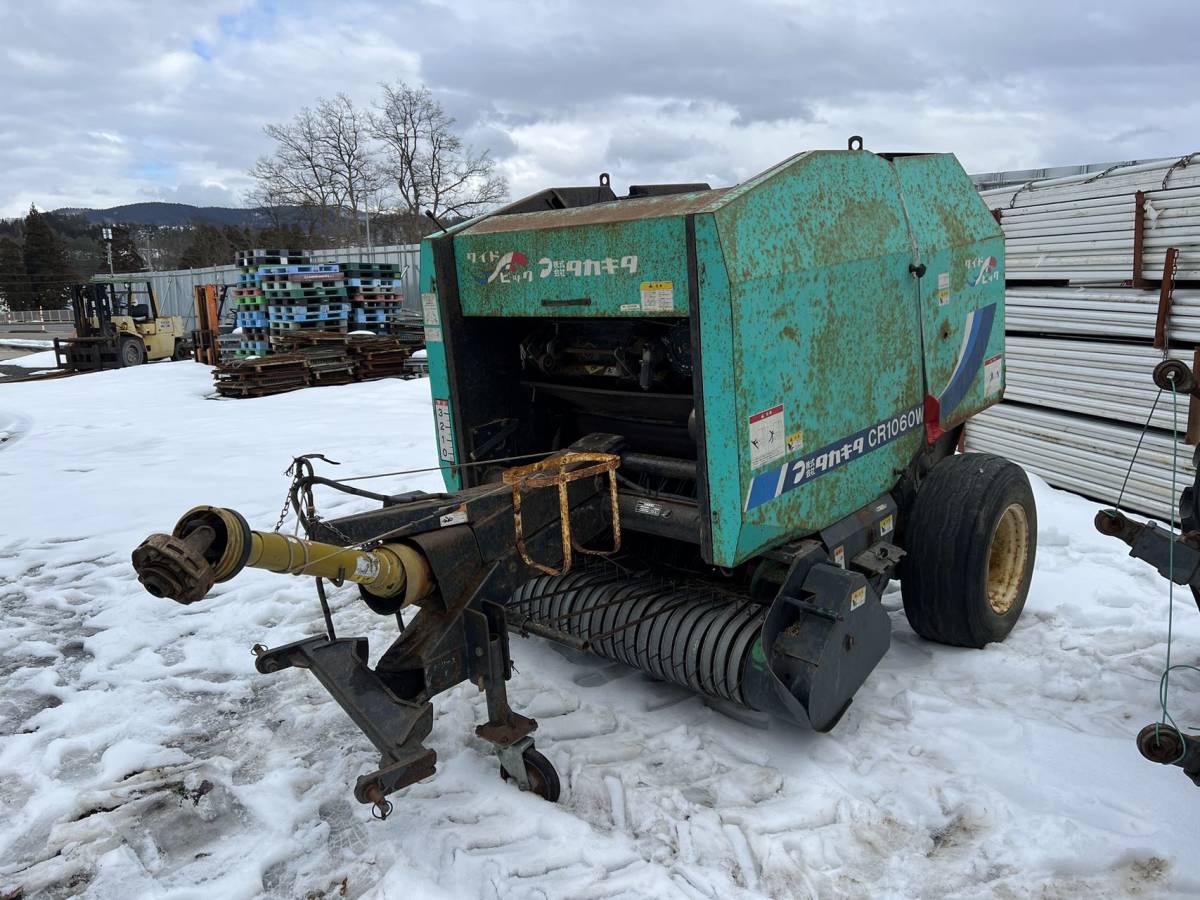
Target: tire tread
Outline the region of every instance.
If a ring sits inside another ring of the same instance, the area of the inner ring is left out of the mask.
[[[1036,548],[1036,512],[1025,472],[1009,460],[988,453],[968,453],[945,458],[929,473],[917,494],[905,532],[908,555],[901,569],[902,595],[906,616],[915,632],[927,639],[949,645],[979,647],[1005,636],[1023,607],[1028,584],[1014,608],[1016,613],[1001,634],[979,609],[987,601],[983,582],[972,581],[986,564],[991,532],[1000,512],[1015,500],[1023,501],[1031,532],[1030,571]],[[997,507],[995,517],[979,515],[991,506]]]

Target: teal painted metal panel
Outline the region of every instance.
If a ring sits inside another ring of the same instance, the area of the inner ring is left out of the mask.
[[[684,215],[710,198],[712,191],[596,204],[575,209],[492,217],[465,231],[455,240],[457,273],[463,313],[472,316],[542,316],[591,317],[686,316],[688,292]]]
[[[732,274],[731,309],[734,333],[731,381],[709,383],[706,358],[705,397],[733,385],[736,440],[725,452],[719,479],[713,476],[714,555],[721,546],[721,564],[731,565],[777,543],[815,531],[860,508],[891,486],[920,443],[920,362],[913,277],[908,273],[911,244],[893,173],[886,160],[867,153],[809,153],[776,168],[751,189],[721,200],[714,211],[727,267]]]
[[[454,410],[450,394],[450,382],[445,349],[443,328],[446,316],[442,310],[438,296],[431,240],[427,239],[421,243],[420,268],[420,287],[431,393],[433,400],[434,427],[438,442],[439,463],[445,484],[449,490],[458,490],[463,486],[458,471],[451,466],[458,461],[453,429]]]
[[[856,151],[800,153],[736,188],[599,204],[564,210],[485,217],[460,229],[453,242],[461,314],[470,317],[605,317],[695,315],[703,444],[711,563],[731,566],[782,542],[812,533],[861,508],[891,487],[926,439],[926,411],[948,428],[998,398],[1002,385],[1003,315],[1003,246],[1001,234],[953,156],[886,157]],[[445,355],[430,341],[430,368],[435,399],[450,399]],[[688,220],[694,225],[696,286],[689,285]],[[424,280],[433,269],[425,242],[422,260],[422,293],[436,294],[437,286]],[[927,266],[919,279],[909,269],[916,261]],[[447,470],[447,486],[457,487],[460,481]]]
[[[713,560],[734,558],[742,528],[740,495],[741,485],[735,464],[739,436],[736,393],[728,388],[736,383],[734,344],[736,337],[730,296],[731,280],[727,270],[715,219],[711,213],[696,215],[695,228],[699,298],[698,330],[703,402],[703,436],[709,504],[709,524]]]
[[[943,154],[896,158],[894,165],[926,272],[919,285],[926,350],[928,393],[938,399],[939,425],[948,430],[999,399],[1003,386],[1004,313],[1003,234],[954,156]]]

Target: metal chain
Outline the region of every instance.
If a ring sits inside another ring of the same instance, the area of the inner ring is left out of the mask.
[[[1193,153],[1184,156],[1179,159],[1169,167],[1162,181],[1160,188],[1162,190],[1167,189],[1168,180],[1177,169],[1185,168],[1190,165],[1194,156],[1199,154]]]
[[[293,474],[295,469],[295,459],[292,464],[283,474],[292,476],[292,481],[285,493],[278,519],[272,532],[279,533],[286,519],[290,506],[290,499],[292,487],[295,485],[299,477],[299,474]]]
[[[338,547],[333,553],[307,561],[305,568],[332,556],[346,548],[361,549],[371,549],[389,539],[411,531],[417,526],[440,518],[445,511],[460,508],[451,503],[439,507],[432,513],[398,527],[357,542],[329,522],[321,519],[317,512],[310,485],[305,488],[304,503],[307,509],[307,518],[310,522],[319,523],[332,532],[340,540],[344,541],[346,547]],[[319,454],[296,457],[284,473],[292,477],[275,531],[279,532],[291,503],[293,490],[302,477],[305,466],[312,472],[310,459],[316,457],[337,465]],[[323,579],[316,577],[318,599],[321,605],[330,639],[335,635],[330,606],[321,583]],[[499,484],[494,488],[463,500],[461,506],[501,493],[514,490],[515,485]],[[491,464],[500,460],[490,460],[473,465]],[[336,588],[342,586],[340,581],[330,579]],[[298,527],[302,518],[297,508]],[[529,454],[539,456],[550,454]]]
[[[1010,209],[1014,209],[1017,198],[1020,194],[1027,189],[1032,190],[1034,189],[1035,181],[1031,180],[1021,184],[1012,195],[1008,207]]]
[[[457,506],[451,503],[440,506],[432,513],[398,527],[359,541],[350,543],[345,547],[339,547],[332,553],[309,560],[304,567],[306,568],[331,557],[345,549],[372,549],[388,539],[401,536],[411,531],[417,526],[438,519],[446,512],[456,510],[462,505],[473,503],[479,500],[512,490],[512,486],[501,484],[495,488],[465,499]]]
[[[310,519],[314,524],[318,524],[329,530],[337,539],[344,542],[348,545],[353,544],[353,539],[344,533],[329,521],[322,518],[316,512],[314,503],[311,513]],[[311,537],[311,533],[307,536]]]
[[[1120,168],[1133,164],[1129,162],[1121,162],[1111,166],[1084,181],[1083,184],[1090,184],[1108,175],[1114,171]]]

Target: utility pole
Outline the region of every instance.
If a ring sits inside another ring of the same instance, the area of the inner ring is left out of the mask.
[[[111,227],[102,227],[102,238],[105,242],[107,259],[110,277],[114,275],[113,246],[113,232]]]
[[[155,271],[153,258],[152,235],[150,227],[147,227],[144,233],[146,240],[146,252],[145,256],[146,270],[151,272]]]

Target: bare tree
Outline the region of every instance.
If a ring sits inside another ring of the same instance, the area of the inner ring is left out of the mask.
[[[256,181],[256,195],[273,206],[294,205],[324,213],[328,208],[332,195],[318,137],[320,128],[312,109],[305,108],[290,123],[265,125],[264,132],[277,143],[272,156],[259,158],[250,174]]]
[[[339,94],[331,100],[320,99],[315,108],[305,108],[289,123],[267,125],[264,132],[277,143],[273,155],[259,159],[250,173],[257,185],[251,196],[271,208],[290,204],[313,210],[324,227],[329,228],[331,215],[342,230],[357,238],[362,228],[360,212],[366,195],[378,189],[380,178],[370,148],[370,121],[368,115],[356,109],[347,95]],[[348,229],[341,224],[347,215],[351,221]]]
[[[360,215],[366,196],[378,188],[379,171],[373,160],[370,147],[370,122],[368,114],[355,109],[350,99],[343,94],[339,94],[332,100],[321,100],[316,110],[323,125],[319,143],[325,160],[336,209],[348,211],[354,224],[354,235],[360,237],[362,224]]]
[[[259,210],[267,215],[270,230],[278,230],[287,223],[284,211],[290,205],[301,205],[292,202],[293,198],[280,191],[277,179],[269,177],[259,177],[258,172],[264,161],[260,159],[251,173],[256,179],[253,187],[244,194],[243,201],[244,205]]]
[[[496,171],[495,163],[486,152],[475,154],[454,131],[454,121],[425,87],[413,88],[402,82],[393,85],[382,85],[384,95],[371,118],[372,132],[385,148],[381,171],[396,196],[397,213],[413,221],[428,209],[436,216],[469,216],[506,199],[508,183]]]

